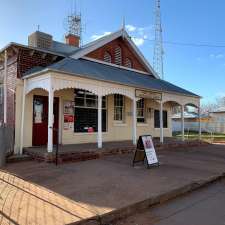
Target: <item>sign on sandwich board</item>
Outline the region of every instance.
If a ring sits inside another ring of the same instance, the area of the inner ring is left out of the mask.
[[[144,136],[139,136],[138,142],[133,161],[133,167],[135,163],[142,162],[144,163],[145,159],[146,159],[148,167],[155,165],[159,165],[159,163],[155,150],[151,135],[142,135]]]

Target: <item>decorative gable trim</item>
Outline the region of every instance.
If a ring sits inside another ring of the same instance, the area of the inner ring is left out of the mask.
[[[150,73],[156,78],[160,79],[160,78],[149,63],[135,44],[131,39],[128,34],[124,29],[122,29],[118,31],[106,36],[96,40],[84,46],[78,51],[69,57],[71,57],[77,59],[78,59],[99,48],[120,37],[121,37],[127,41],[137,55],[140,59],[148,71]]]

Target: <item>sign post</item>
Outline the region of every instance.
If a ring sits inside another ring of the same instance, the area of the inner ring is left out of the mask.
[[[133,167],[135,163],[141,162],[145,163],[144,162],[146,158],[147,165],[149,169],[150,166],[159,166],[159,162],[157,157],[151,135],[142,135],[144,136],[139,136],[139,138],[133,161]]]

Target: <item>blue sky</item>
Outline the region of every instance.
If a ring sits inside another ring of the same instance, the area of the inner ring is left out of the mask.
[[[225,48],[180,46],[164,43],[165,54],[164,65],[165,79],[175,84],[197,93],[203,97],[203,103],[214,100],[217,97],[225,95]],[[153,42],[148,40],[142,40],[145,38],[152,39],[154,34],[153,30],[154,18],[154,0],[95,0],[77,0],[77,8],[81,10],[85,27],[84,36],[84,43],[89,41],[104,33],[118,30],[121,26],[123,17],[125,17],[128,31],[132,37],[136,37],[135,41],[151,64],[153,57]],[[225,45],[225,1],[221,0],[161,0],[163,35],[163,41],[191,43],[206,43],[214,45]],[[71,8],[72,0],[1,0],[0,41],[0,49],[10,41],[26,44],[28,34],[36,30],[39,23],[40,30],[52,34],[55,40],[63,41],[65,30],[64,21]]]

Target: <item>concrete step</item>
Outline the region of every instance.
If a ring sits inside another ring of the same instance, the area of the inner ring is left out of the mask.
[[[7,158],[6,162],[9,163],[13,163],[17,162],[28,161],[32,160],[32,157],[30,155],[26,154],[21,155],[17,154],[16,155],[12,155],[8,157]]]

